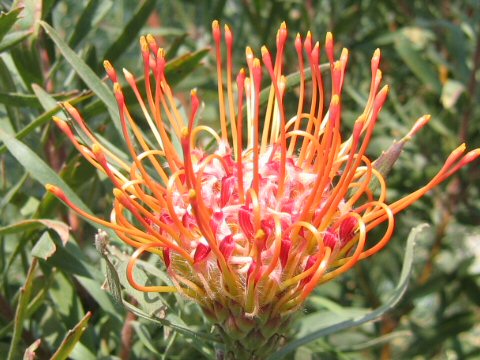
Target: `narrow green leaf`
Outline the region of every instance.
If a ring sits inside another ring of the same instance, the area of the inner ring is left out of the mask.
[[[383,345],[390,342],[395,339],[402,338],[406,339],[412,336],[412,332],[408,330],[401,331],[395,331],[378,337],[369,341],[367,341],[348,346],[349,347],[343,347],[340,349],[342,352],[346,352],[361,351],[369,348],[376,347]]]
[[[419,50],[415,49],[411,41],[400,31],[396,37],[394,45],[397,52],[405,63],[415,75],[418,78],[429,88],[439,94],[441,90],[441,84],[437,73],[430,62],[427,61]]]
[[[132,323],[134,330],[135,328],[135,333],[138,337],[144,346],[150,351],[157,356],[161,356],[161,355],[157,350],[152,342],[151,336],[150,336],[149,332],[145,329],[145,325],[137,321],[133,322]]]
[[[416,235],[417,236],[427,224],[421,224],[412,229],[407,240],[406,250],[399,281],[389,300],[381,306],[369,313],[358,318],[354,318],[340,322],[334,325],[318,330],[292,342],[287,345],[279,351],[270,356],[268,359],[271,360],[281,359],[285,356],[299,347],[313,341],[331,334],[350,328],[354,327],[379,318],[384,314],[392,309],[401,299],[407,288],[413,265],[413,259]]]
[[[87,329],[87,324],[91,316],[91,312],[87,312],[86,314],[80,321],[73,329],[68,331],[67,335],[66,335],[57,351],[52,355],[51,360],[62,360],[67,359],[69,355],[72,351],[75,346],[79,341],[83,333]]]
[[[22,15],[15,25],[15,29],[16,28],[23,30],[28,30],[32,31],[35,38],[39,37],[38,36],[39,24],[37,22],[41,20],[43,7],[44,5],[42,0],[42,6],[39,6],[39,0],[14,0],[12,7],[17,7],[19,6],[23,7]]]
[[[41,259],[46,260],[55,253],[56,249],[56,246],[49,233],[48,232],[44,232],[40,238],[36,243],[33,248],[31,254],[36,257]]]
[[[166,53],[165,57],[167,61],[175,57],[180,47],[185,41],[187,37],[186,33],[183,34],[179,36],[177,36],[171,44],[166,52]]]
[[[23,167],[30,173],[32,177],[43,185],[50,184],[54,185],[62,189],[68,198],[83,210],[89,211],[88,207],[83,202],[69,186],[36,154],[28,147],[18,140],[4,132],[0,128],[0,139],[5,145],[10,152]]]
[[[0,103],[5,104],[9,106],[20,107],[39,108],[39,103],[35,96],[29,94],[13,92],[0,92]]]
[[[114,43],[108,48],[103,57],[108,60],[113,61],[117,59],[134,41],[138,34],[140,30],[150,16],[156,4],[156,0],[145,0],[137,9],[132,17],[128,23],[124,26],[124,30]]]
[[[45,90],[38,85],[36,84],[31,84],[33,92],[34,90],[35,95],[43,109],[45,110],[49,110],[53,108],[57,107],[57,102],[53,96],[45,91]]]
[[[358,318],[372,312],[361,308],[342,308],[342,311],[337,311],[319,310],[305,316],[303,316],[299,319],[298,330],[295,335],[296,337],[301,338],[316,331],[321,330],[339,323],[341,321],[349,320],[353,318]]]
[[[2,52],[10,49],[30,36],[33,32],[30,30],[25,30],[21,31],[17,31],[9,33],[0,41],[0,53]]]
[[[9,93],[12,92],[17,92],[17,85],[14,79],[13,71],[12,66],[13,64],[6,62],[4,58],[0,56],[0,91]],[[6,119],[7,124],[4,125],[4,129],[11,128],[7,130],[10,133],[16,132],[20,126],[23,115],[19,109],[11,106],[11,102],[5,103]]]
[[[0,41],[1,41],[18,19],[20,12],[24,9],[20,7],[15,9],[14,9],[6,13],[2,12],[0,14]]]
[[[13,224],[4,227],[0,227],[0,235],[2,235],[26,231],[41,227],[46,227],[53,230],[57,233],[64,244],[68,241],[69,237],[69,226],[66,224],[60,221],[48,219],[29,219],[27,220],[23,220]]]
[[[101,287],[104,281],[104,277],[100,270],[95,266],[91,265],[86,257],[82,253],[82,251],[74,241],[70,241],[63,247],[59,247],[55,253],[48,261],[48,265],[55,267],[64,272],[75,277],[80,284],[100,306],[103,311],[107,312],[113,317],[119,320],[122,315],[121,307],[115,306],[114,302],[107,292]]]
[[[27,42],[23,42],[10,50],[10,54],[17,70],[27,89],[31,83],[44,83],[44,73],[43,73],[41,56],[37,49],[34,45]]]
[[[185,54],[167,63],[165,70],[165,75],[170,85],[173,86],[177,84],[193,71],[196,68],[200,61],[202,59],[209,53],[210,49],[202,49],[197,51],[190,53]]]
[[[116,101],[114,96],[111,91],[85,62],[71,49],[51,26],[45,22],[41,21],[40,24],[55,43],[67,61],[91,90],[95,93],[106,106],[110,117],[120,135],[123,137],[121,127]]]
[[[125,301],[123,303],[127,310],[128,310],[140,317],[162,326],[165,326],[169,327],[183,335],[198,341],[202,340],[208,342],[221,342],[220,339],[211,335],[198,332],[191,330],[186,327],[180,325],[166,318],[162,318],[154,317],[144,312],[135,306]]]
[[[100,0],[90,0],[84,9],[78,20],[72,33],[68,41],[68,45],[72,48],[75,48],[80,42],[88,33],[93,28],[92,23],[96,12],[100,3]]]
[[[10,187],[10,189],[4,194],[2,199],[0,201],[0,210],[4,208],[6,205],[10,203],[10,202],[20,189],[21,189],[28,177],[28,174],[25,172],[15,185]]]
[[[7,360],[12,360],[16,358],[17,348],[22,335],[25,317],[25,316],[32,291],[32,287],[34,276],[35,271],[38,261],[36,258],[33,258],[24,284],[20,290],[20,294],[14,320],[14,328],[9,350],[7,356]]]
[[[118,304],[122,304],[122,293],[120,280],[116,269],[114,265],[110,261],[108,254],[107,246],[108,242],[108,236],[104,231],[100,231],[95,237],[95,245],[97,250],[101,255],[104,259],[106,263],[106,273],[107,279],[108,289],[114,299]]]

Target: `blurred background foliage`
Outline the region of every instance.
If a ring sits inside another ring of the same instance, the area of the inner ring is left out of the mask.
[[[83,200],[93,212],[108,216],[112,199],[110,183],[91,168],[52,123],[51,115],[65,116],[57,102],[68,99],[78,106],[92,128],[124,152],[112,119],[116,116],[111,93],[105,89],[102,61],[107,58],[119,69],[124,67],[139,75],[143,72],[138,40],[140,34],[152,33],[165,48],[172,63],[168,73],[178,95],[196,86],[205,103],[204,122],[217,125],[217,114],[214,58],[205,51],[212,43],[210,31],[213,18],[230,25],[235,35],[236,69],[244,65],[244,48],[249,44],[258,53],[264,43],[274,48],[275,33],[280,23],[285,20],[291,37],[309,30],[322,44],[326,31],[334,32],[338,50],[346,46],[351,52],[344,97],[346,132],[365,104],[370,82],[370,59],[375,48],[382,48],[384,82],[391,85],[391,93],[380,119],[369,155],[374,158],[405,134],[417,118],[426,113],[432,114],[432,122],[407,145],[389,178],[391,200],[416,189],[433,176],[453,148],[465,141],[469,148],[480,147],[480,97],[478,89],[480,57],[480,5],[478,0],[382,0],[239,0],[141,0],[28,0],[0,1],[0,201],[0,352],[12,359],[20,358],[91,359],[187,359],[214,356],[214,338],[196,306],[171,295],[152,308],[153,302],[127,289],[124,296],[144,312],[129,313],[119,304],[114,282],[104,283],[110,266],[121,268],[125,256],[120,245],[96,252],[94,241],[96,230],[44,191],[45,182],[58,184]],[[480,359],[480,229],[480,173],[477,161],[399,216],[394,237],[384,252],[362,263],[340,279],[316,289],[297,322],[294,338],[300,338],[327,325],[358,317],[384,303],[399,279],[409,229],[424,221],[432,225],[418,236],[409,288],[399,304],[379,320],[322,337],[295,349],[286,358],[305,359]],[[297,71],[293,41],[287,52],[286,74]],[[143,266],[155,274],[159,259],[150,259]],[[142,315],[155,313],[157,323],[142,319]],[[295,104],[296,91],[290,91],[288,96]]]

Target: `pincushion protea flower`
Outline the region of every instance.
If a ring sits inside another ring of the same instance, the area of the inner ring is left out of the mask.
[[[248,71],[241,69],[234,83],[232,64],[233,34],[225,26],[226,62],[221,48],[222,34],[217,21],[213,25],[217,65],[220,133],[199,123],[198,114],[201,103],[195,90],[191,94],[191,111],[188,120],[182,117],[165,74],[166,57],[151,35],[140,39],[144,65],[146,100],[142,96],[133,75],[124,69],[125,78],[135,94],[151,133],[148,137],[130,113],[115,70],[108,61],[104,64],[112,82],[119,109],[123,134],[134,162],[128,164],[121,160],[91,132],[77,110],[66,102],[64,106],[91,145],[81,144],[65,121],[55,118],[57,124],[87,160],[107,175],[113,182],[115,199],[110,222],[84,212],[69,200],[59,188],[47,186],[49,190],[84,217],[114,230],[122,240],[136,248],[127,269],[129,281],[134,288],[147,292],[178,292],[199,304],[206,314],[218,327],[233,358],[261,357],[277,345],[292,312],[300,308],[307,297],[317,286],[339,276],[357,263],[381,250],[392,236],[395,215],[478,156],[478,149],[465,154],[465,144],[454,150],[436,176],[427,184],[413,193],[392,203],[386,201],[386,185],[381,171],[383,158],[374,163],[365,155],[375,124],[388,93],[388,86],[379,89],[382,75],[379,69],[380,51],[375,51],[371,63],[372,78],[369,97],[363,112],[354,123],[352,135],[344,140],[341,133],[342,102],[341,96],[349,50],[343,49],[339,59],[335,61],[333,36],[327,33],[325,47],[331,73],[331,97],[325,97],[324,81],[320,66],[320,47],[309,32],[304,40],[298,35],[295,40],[300,75],[299,98],[296,114],[286,114],[284,103],[287,81],[283,73],[283,55],[287,40],[287,27],[282,23],[277,35],[277,50],[274,59],[264,46],[259,60],[248,47],[246,53]],[[137,283],[133,276],[136,260],[144,252],[157,253],[163,260],[173,285],[147,285]],[[205,131],[216,143],[208,152],[199,145],[199,134]],[[382,223],[384,233],[379,241],[369,241],[368,233]],[[261,105],[262,82],[268,82],[270,90],[265,109]],[[429,121],[429,116],[422,116],[406,137],[412,136]]]

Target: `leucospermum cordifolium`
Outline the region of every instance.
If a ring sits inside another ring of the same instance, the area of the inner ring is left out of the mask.
[[[341,275],[357,263],[381,250],[393,235],[395,215],[480,155],[479,148],[466,153],[464,144],[453,151],[435,177],[417,191],[393,202],[387,202],[387,187],[380,161],[373,162],[366,154],[381,109],[388,95],[388,86],[381,87],[380,50],[375,50],[371,62],[371,87],[366,106],[353,125],[353,131],[348,137],[341,134],[342,90],[349,54],[346,48],[335,61],[333,36],[328,32],[324,45],[330,71],[328,79],[322,75],[320,46],[309,32],[304,39],[298,34],[294,41],[299,67],[298,105],[295,112],[286,114],[285,99],[288,82],[283,72],[283,57],[287,43],[287,28],[283,23],[277,33],[275,56],[264,46],[258,59],[249,47],[246,51],[246,69],[241,69],[234,78],[233,61],[233,35],[227,25],[223,33],[217,20],[212,25],[217,67],[220,133],[202,124],[199,114],[201,102],[196,90],[191,92],[190,115],[183,117],[165,74],[165,55],[152,36],[142,37],[140,41],[144,65],[145,95],[141,94],[134,76],[124,69],[124,77],[136,96],[145,119],[134,119],[126,103],[117,73],[109,62],[105,62],[106,71],[113,84],[126,145],[132,157],[131,163],[126,163],[94,135],[78,111],[66,102],[65,108],[89,144],[79,141],[67,122],[55,117],[55,122],[87,160],[109,177],[113,184],[115,198],[110,220],[105,220],[82,211],[56,186],[46,186],[50,191],[83,216],[114,231],[124,242],[136,248],[127,267],[127,277],[132,287],[145,292],[178,292],[199,304],[205,313],[218,327],[227,345],[239,358],[259,356],[275,347],[291,314],[298,310],[315,287]],[[137,283],[133,275],[137,259],[144,252],[158,254],[164,263],[172,284],[150,285]],[[404,139],[410,138],[428,122],[430,117],[426,114],[418,120]],[[379,239],[370,240],[368,234],[378,226],[383,232]],[[262,105],[261,90],[267,84],[268,98]],[[205,138],[210,138],[214,145],[205,147]],[[326,88],[331,88],[331,94],[326,97]]]

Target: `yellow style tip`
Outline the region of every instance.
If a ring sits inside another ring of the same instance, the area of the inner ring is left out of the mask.
[[[47,183],[45,186],[45,189],[49,192],[53,192],[51,193],[55,192],[56,189],[59,189],[57,187],[51,184]]]
[[[107,72],[113,70],[113,67],[110,61],[108,60],[104,60],[103,63],[103,65]]]

